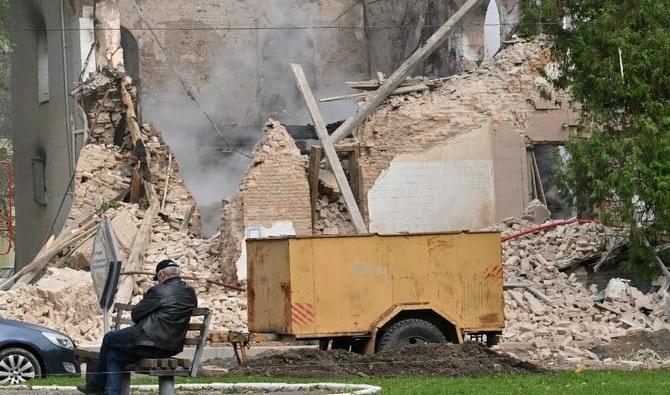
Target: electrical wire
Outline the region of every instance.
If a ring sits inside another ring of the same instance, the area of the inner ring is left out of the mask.
[[[279,30],[320,30],[324,29],[337,30],[367,30],[371,29],[386,30],[399,29],[411,27],[438,28],[442,26],[441,24],[398,24],[400,25],[338,26],[328,25],[264,26],[231,26],[189,27],[128,27],[127,30],[132,31],[235,31],[245,31],[264,30],[268,31]],[[63,29],[53,28],[36,29],[34,28],[25,28],[24,31],[90,31],[94,30],[103,31],[108,30],[112,31],[121,30],[120,28],[67,28]],[[523,26],[523,23],[508,23],[459,24],[459,26],[468,27],[479,27]],[[545,22],[543,23],[533,23],[532,26],[547,26],[562,25],[561,23],[555,22]]]

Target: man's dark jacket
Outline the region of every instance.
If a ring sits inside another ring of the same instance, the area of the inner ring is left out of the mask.
[[[197,306],[197,298],[195,292],[191,286],[176,276],[149,289],[140,303],[133,308],[131,315],[134,324],[132,329],[135,333],[134,345],[141,346],[150,346],[177,353],[182,351],[192,312]]]

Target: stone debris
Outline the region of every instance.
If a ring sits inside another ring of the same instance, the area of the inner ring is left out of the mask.
[[[6,306],[7,310],[0,313],[3,318],[15,319],[49,327],[66,333],[74,339],[77,345],[83,345],[97,343],[101,340],[102,332],[102,317],[89,272],[67,268],[48,268],[46,274],[36,283],[32,285],[24,285],[5,292],[0,292],[0,305]]]
[[[94,218],[106,217],[110,218],[122,258],[127,257],[148,203],[143,200],[136,204],[126,203],[136,158],[130,146],[123,123],[125,112],[119,93],[122,76],[106,70],[81,85],[73,93],[87,112],[91,126],[90,143],[82,148],[74,178],[75,194],[68,222],[95,213]],[[169,258],[178,261],[182,266],[183,275],[196,277],[200,280],[190,280],[198,293],[200,306],[213,309],[212,325],[224,330],[246,331],[246,297],[238,291],[231,291],[202,280],[222,278],[219,239],[206,239],[199,236],[199,215],[196,211],[186,228],[182,226],[186,212],[194,205],[195,201],[183,182],[177,162],[168,160],[171,154],[157,130],[146,124],[141,126],[146,137],[145,147],[151,158],[147,170],[159,200],[164,200],[164,206],[152,223],[150,242],[144,257],[143,271],[153,273],[158,260]],[[79,346],[99,343],[102,337],[102,316],[88,270],[94,241],[90,238],[52,260],[50,266],[39,281],[31,285],[24,285],[0,294],[0,305],[8,306],[1,316],[31,322],[60,330],[72,336]],[[137,276],[132,301],[136,304],[148,288],[154,284],[150,276]],[[165,187],[168,176],[167,193]]]
[[[541,224],[549,220],[551,216],[551,213],[546,206],[539,199],[534,199],[526,207],[522,216],[522,219],[529,221],[535,224]]]
[[[312,235],[310,193],[307,177],[307,158],[301,154],[294,140],[279,122],[270,120],[265,124],[264,134],[253,150],[253,162],[240,183],[240,189],[223,207],[221,229],[222,270],[224,281],[237,282],[236,265],[242,254],[246,228],[270,229],[278,222],[291,225],[292,232],[287,232],[282,235]],[[283,234],[262,234],[262,236],[279,236]]]
[[[606,343],[633,330],[644,330],[657,331],[670,328],[662,297],[657,293],[644,294],[629,284],[628,280],[613,278],[605,289],[600,289],[595,285],[586,285],[573,273],[569,274],[561,270],[585,262],[594,262],[603,252],[606,237],[623,237],[623,230],[604,226],[597,223],[571,223],[503,242],[504,279],[507,286],[504,292],[506,324],[502,341],[509,343],[503,347],[529,344],[533,346],[525,350],[525,358],[537,361],[553,361],[557,358],[569,363],[599,363],[600,359],[583,345]],[[531,222],[508,219],[502,224],[504,237],[534,226]]]

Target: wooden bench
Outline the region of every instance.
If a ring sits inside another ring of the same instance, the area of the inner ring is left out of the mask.
[[[192,359],[177,358],[141,359],[134,364],[126,367],[124,375],[124,395],[130,395],[130,380],[131,372],[147,374],[158,377],[159,385],[159,395],[175,395],[174,380],[175,376],[186,376],[195,377],[199,370],[211,318],[211,311],[206,308],[198,308],[193,311],[185,343],[186,346],[196,346],[195,351]],[[132,325],[133,321],[129,318],[133,305],[116,303],[115,308],[117,312],[113,319],[115,330]],[[75,353],[80,363],[86,364],[87,381],[91,378],[91,374],[95,369],[99,352],[77,349]]]

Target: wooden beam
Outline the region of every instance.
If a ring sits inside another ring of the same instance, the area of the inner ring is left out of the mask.
[[[154,219],[160,208],[160,201],[157,199],[153,199],[150,206],[146,211],[139,229],[133,241],[127,260],[123,266],[123,272],[141,271],[144,261],[144,256],[151,237],[151,229]],[[116,297],[116,303],[129,303],[132,298],[132,293],[136,282],[134,276],[127,276],[120,282]]]
[[[139,161],[135,166],[131,180],[130,187],[130,192],[129,203],[138,204],[141,198],[141,188],[143,183],[142,179],[141,170],[141,166]]]
[[[367,228],[342,167],[320,112],[315,98],[304,74],[302,67],[298,64],[291,64],[297,80],[298,87],[304,96],[310,115],[314,123],[316,132],[320,140],[327,159],[334,174],[339,187],[344,199],[354,227],[357,233],[368,233]]]
[[[410,93],[427,91],[431,88],[424,84],[418,84],[405,87],[401,87],[393,91],[390,96]],[[333,101],[350,99],[361,98],[365,98],[370,96],[374,93],[372,91],[360,93],[326,98],[318,100],[321,102],[329,102]]]
[[[140,127],[134,105],[132,98],[128,90],[128,83],[124,77],[121,83],[121,87],[120,91],[122,100],[126,107],[126,112],[127,124],[130,131],[132,142],[133,147],[139,139],[143,141]],[[147,156],[149,155],[147,151]]]
[[[398,88],[415,67],[429,56],[448,38],[448,34],[452,29],[480,0],[468,0],[457,12],[448,19],[448,21],[429,38],[424,46],[420,48],[395,71],[363,106],[358,111],[354,116],[348,119],[335,131],[331,137],[333,144],[351,135],[354,131],[394,90]]]
[[[308,179],[310,190],[310,199],[312,223],[312,231],[315,232],[316,220],[316,208],[318,196],[319,175],[320,171],[320,164],[322,157],[323,149],[319,146],[311,146],[308,173]]]
[[[539,170],[539,168],[534,150],[531,150],[532,156],[532,164],[535,176],[535,180],[537,184],[538,197],[546,207],[547,204],[546,197],[542,183],[541,176]]]
[[[180,231],[187,231],[189,227],[190,222],[195,211],[196,205],[194,202],[189,208],[185,214],[180,228]]]

